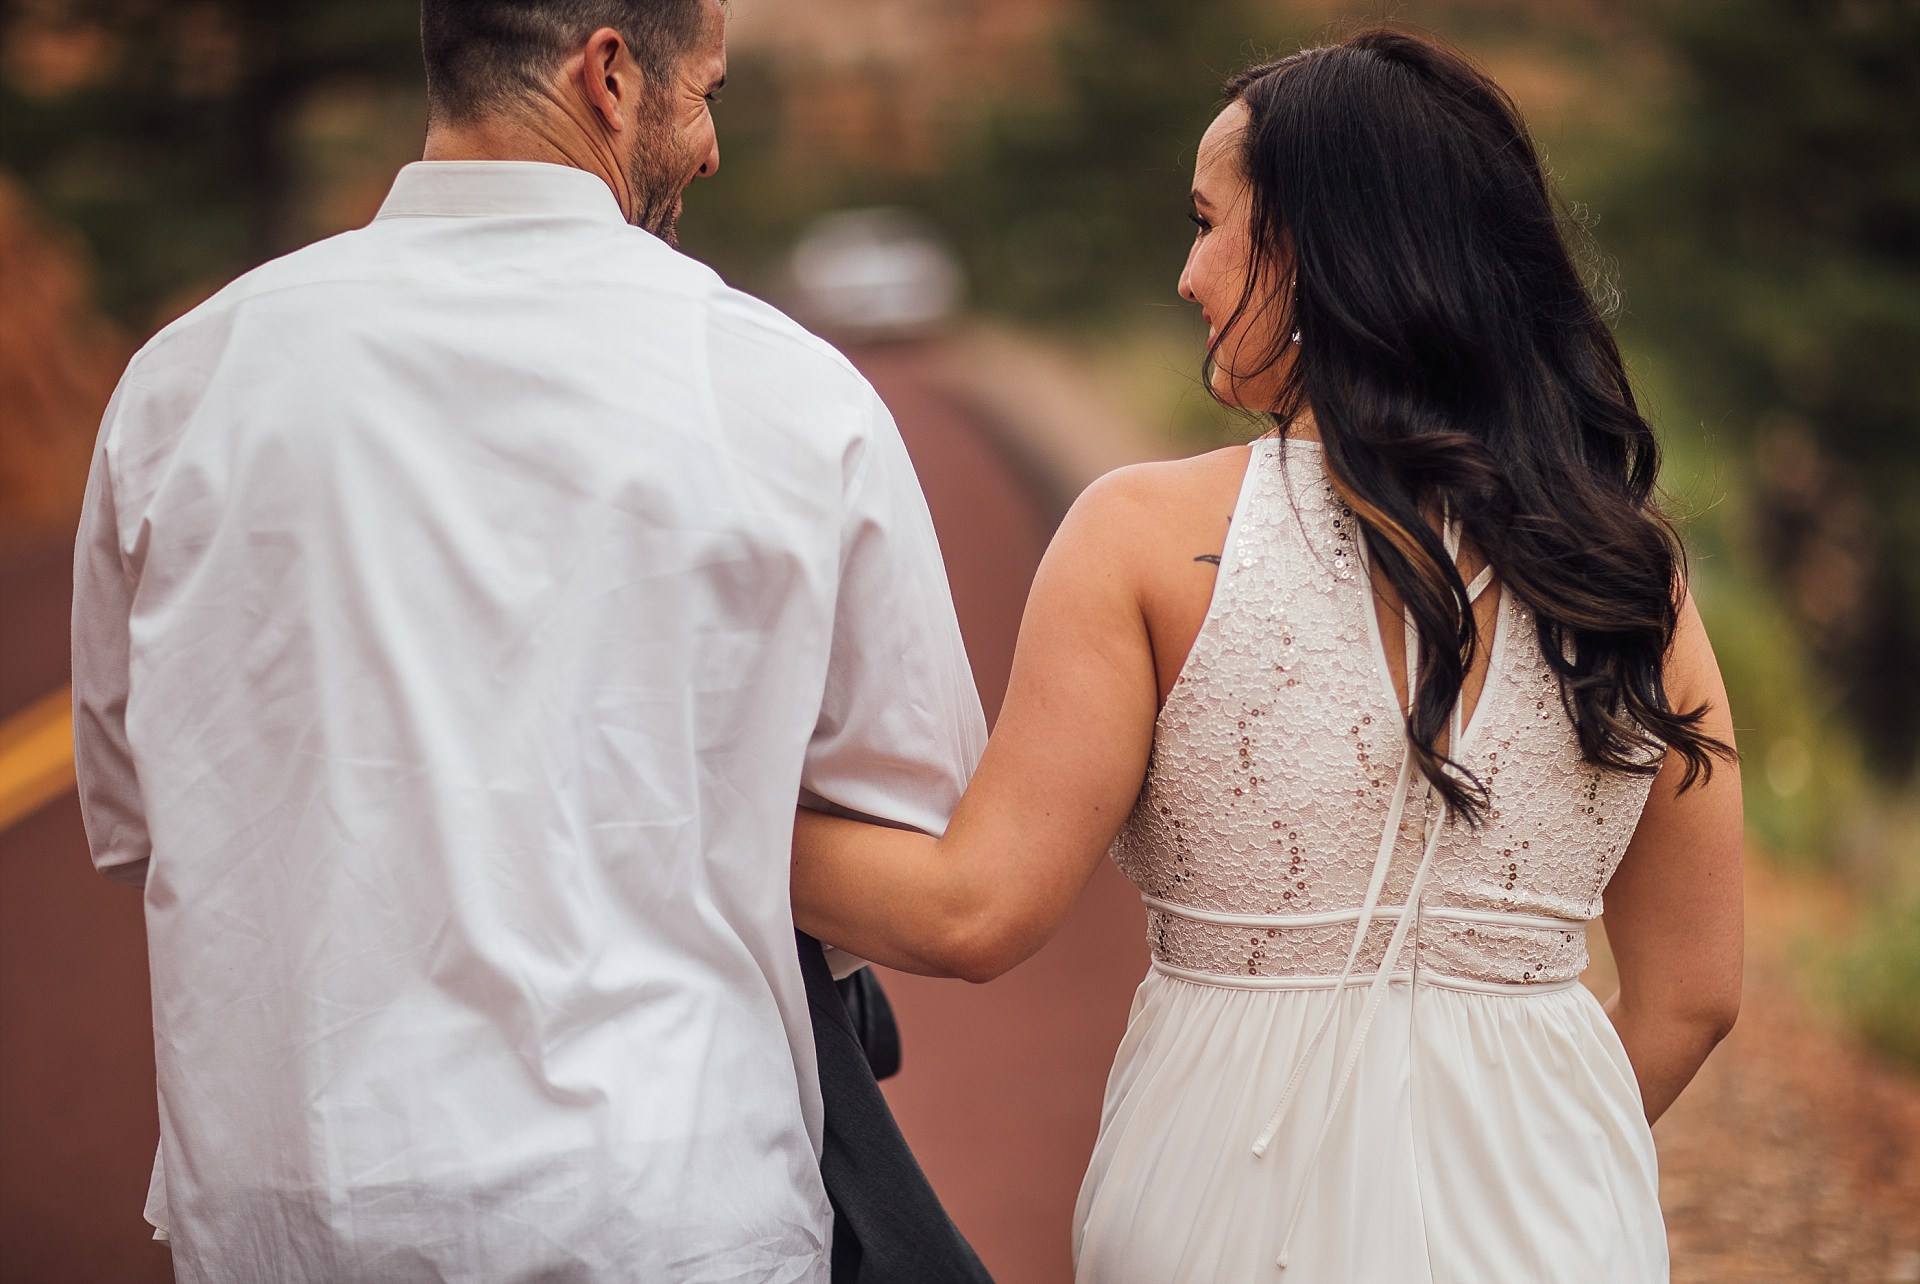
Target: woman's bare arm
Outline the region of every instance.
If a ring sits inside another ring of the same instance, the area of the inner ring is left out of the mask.
[[[1158,704],[1155,664],[1133,555],[1142,531],[1166,527],[1150,474],[1126,469],[1094,484],[1069,513],[1036,574],[1018,639],[1006,699],[982,763],[943,838],[887,830],[802,810],[796,828],[793,896],[796,920],[805,931],[876,962],[919,973],[989,980],[1033,954],[1052,933],[1107,850],[1137,796],[1145,771]]]
[[[1678,788],[1685,764],[1672,754],[1658,776],[1634,837],[1605,892],[1604,924],[1620,977],[1620,989],[1607,1007],[1636,1073],[1649,1122],[1664,1113],[1733,1024],[1740,1004],[1743,950],[1741,782],[1737,763],[1719,762],[1710,781],[1682,794]],[[1667,688],[1676,708],[1708,707],[1702,730],[1732,746],[1733,728],[1721,675],[1691,594],[1685,599],[1667,671]]]

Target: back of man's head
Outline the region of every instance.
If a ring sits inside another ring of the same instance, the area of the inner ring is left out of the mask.
[[[620,33],[651,90],[658,92],[702,32],[703,0],[422,0],[422,33],[430,119],[441,124],[463,124],[510,113],[540,97],[565,59],[601,27]]]

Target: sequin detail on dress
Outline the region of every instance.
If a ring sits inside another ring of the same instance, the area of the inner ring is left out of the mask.
[[[1156,960],[1173,967],[1225,977],[1336,977],[1344,967],[1400,769],[1403,742],[1397,701],[1379,656],[1358,521],[1333,492],[1315,443],[1261,441],[1254,446],[1246,497],[1205,624],[1158,719],[1146,783],[1112,850],[1117,865],[1149,898],[1149,938]],[[1531,611],[1503,592],[1486,683],[1457,755],[1486,785],[1491,803],[1483,826],[1444,825],[1420,901],[1419,917],[1398,965],[1432,975],[1506,984],[1559,983],[1576,977],[1588,962],[1581,923],[1600,914],[1601,894],[1638,822],[1651,781],[1585,764],[1539,645]],[[1440,816],[1439,800],[1419,781],[1402,818],[1380,905],[1357,960],[1361,975],[1377,967],[1418,863],[1428,822]],[[1181,907],[1223,917],[1345,919],[1256,925],[1204,921],[1180,913]]]

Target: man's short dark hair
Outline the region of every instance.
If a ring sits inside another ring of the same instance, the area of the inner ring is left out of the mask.
[[[471,122],[527,102],[546,85],[560,62],[599,28],[611,28],[621,34],[646,79],[649,93],[659,91],[700,35],[704,18],[702,0],[422,0],[422,35],[430,117],[447,122]]]

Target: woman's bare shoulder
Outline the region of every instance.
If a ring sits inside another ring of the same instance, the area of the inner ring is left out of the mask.
[[[1074,506],[1055,541],[1065,563],[1110,577],[1116,588],[1131,598],[1146,627],[1162,699],[1170,688],[1204,619],[1220,560],[1253,447],[1239,444],[1182,459],[1139,464],[1107,474],[1091,485]]]
[[[1137,534],[1166,534],[1191,526],[1222,529],[1231,516],[1250,458],[1251,446],[1242,443],[1179,459],[1139,463],[1108,472],[1090,485],[1075,503],[1071,516],[1102,528],[1114,527]]]

